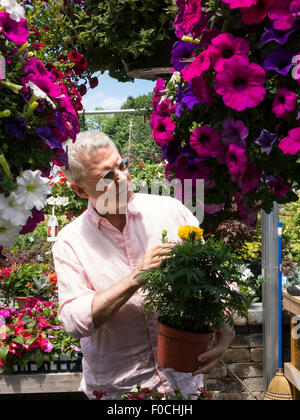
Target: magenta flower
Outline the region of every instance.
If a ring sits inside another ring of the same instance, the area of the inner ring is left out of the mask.
[[[201,17],[201,0],[189,0],[185,7],[183,15],[183,22],[185,29],[185,31],[187,34],[191,32],[196,24],[200,21]]]
[[[252,164],[248,165],[246,170],[243,174],[238,180],[238,185],[242,193],[245,194],[255,189],[257,189],[260,183],[261,178],[262,174],[262,171],[258,170],[255,163],[250,163]]]
[[[215,89],[218,94],[222,95],[224,104],[229,107],[238,111],[242,111],[248,108],[254,108],[264,99],[266,92],[264,87],[265,79],[265,72],[262,67],[254,63],[247,65],[245,64],[244,60],[239,57],[233,57],[232,60],[224,65],[224,71],[217,73],[215,80]]]
[[[222,33],[216,37],[211,40],[211,44],[208,49],[209,52],[212,59],[213,66],[216,71],[222,71],[224,68],[224,64],[230,61],[233,57],[237,56],[241,57],[244,61],[246,66],[249,62],[248,54],[250,49],[249,43],[243,38],[238,37],[234,37],[231,33]]]
[[[169,117],[166,117],[162,118],[157,118],[152,122],[153,132],[152,134],[154,139],[159,146],[162,147],[167,145],[172,141],[174,137],[173,132],[175,129],[175,125],[171,118]]]
[[[274,195],[275,195],[281,198],[281,197],[285,197],[289,194],[290,190],[290,188],[288,185],[284,184],[284,181],[282,177],[277,177],[279,178],[275,178],[268,182],[268,186]]]
[[[192,82],[192,90],[196,97],[200,102],[202,104],[207,104],[210,106],[212,106],[214,102],[214,91],[212,87],[207,85],[208,84],[202,74],[201,76],[193,78],[191,84]]]
[[[246,171],[248,159],[245,153],[245,149],[241,148],[234,144],[230,144],[228,150],[226,157],[226,163],[228,170],[230,174],[237,178],[239,177]]]
[[[164,79],[160,78],[158,78],[156,82],[156,85],[154,90],[153,99],[153,106],[154,110],[155,110],[161,99],[161,97],[165,88],[165,83]]]
[[[9,40],[13,42],[17,45],[21,45],[26,43],[29,35],[29,31],[26,19],[22,18],[17,22],[11,19],[9,14],[5,11],[0,11],[0,27],[1,33]]]
[[[211,127],[207,126],[203,126],[195,128],[190,137],[190,145],[196,152],[199,156],[204,158],[207,157],[217,157],[220,147],[220,135],[217,130]]]
[[[274,4],[270,9],[268,13],[269,17],[273,22],[274,29],[283,31],[291,29],[300,17],[300,0],[277,0]]]
[[[258,212],[260,211],[260,207],[258,206],[254,208],[251,208],[242,194],[237,191],[234,194],[234,200],[238,208],[240,214],[242,218],[243,223],[245,223],[249,228],[253,229],[256,227],[256,223]]]
[[[296,108],[297,98],[297,97],[296,93],[289,91],[285,88],[280,88],[277,93],[274,99],[272,106],[272,111],[278,119],[279,118],[287,118],[291,111],[292,111]]]
[[[228,4],[231,9],[246,7],[248,8],[257,3],[257,0],[222,0],[224,4],[225,3]]]
[[[204,51],[200,53],[192,63],[186,68],[181,71],[183,79],[188,82],[192,80],[192,79],[196,77],[201,76],[202,73],[210,68],[210,56],[208,50],[204,50]]]
[[[298,127],[293,129],[288,132],[288,136],[282,139],[279,144],[278,147],[282,150],[284,154],[287,154],[294,155],[300,151],[300,127]]]
[[[257,24],[261,22],[265,19],[266,16],[268,11],[273,4],[275,0],[260,0],[250,7],[243,7],[240,9],[242,16],[242,20],[244,24],[249,25],[253,24]]]

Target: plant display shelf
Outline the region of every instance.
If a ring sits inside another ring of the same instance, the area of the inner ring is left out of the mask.
[[[44,373],[24,374],[12,375],[0,373],[0,394],[24,394],[47,393],[60,393],[58,392],[67,393],[78,392],[79,387],[82,375],[80,372],[64,372],[62,373]]]
[[[296,327],[297,323],[300,319],[300,297],[296,296],[292,296],[285,291],[282,292],[283,300],[283,306],[290,312],[291,316],[291,362],[285,363],[284,366],[284,372],[285,376],[289,381],[292,385],[292,392],[294,400],[300,400],[300,338],[293,337],[292,330]],[[298,316],[299,320],[295,323],[293,321],[294,316]],[[299,328],[296,328],[296,332],[300,333]]]

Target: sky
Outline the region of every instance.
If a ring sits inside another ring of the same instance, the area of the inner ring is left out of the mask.
[[[135,79],[134,82],[120,82],[108,76],[107,71],[99,77],[99,83],[97,87],[93,89],[88,89],[87,93],[83,98],[82,103],[85,111],[89,111],[93,110],[97,107],[100,107],[106,110],[113,110],[120,109],[121,105],[125,102],[128,96],[132,96],[135,97],[152,92],[155,86],[155,82],[141,79]]]

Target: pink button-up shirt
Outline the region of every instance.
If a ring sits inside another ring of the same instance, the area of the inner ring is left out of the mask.
[[[59,317],[65,329],[70,335],[81,339],[81,347],[83,354],[83,377],[80,388],[88,397],[92,397],[93,390],[100,389],[105,390],[113,399],[125,392],[136,390],[136,384],[152,388],[157,387],[160,392],[172,393],[175,386],[180,387],[184,394],[195,392],[203,385],[203,375],[192,376],[188,373],[180,373],[168,368],[163,368],[158,365],[156,356],[157,338],[157,321],[155,315],[146,323],[141,305],[143,300],[142,293],[139,289],[114,316],[98,329],[94,328],[92,316],[92,302],[95,294],[103,292],[131,273],[135,269],[147,250],[160,243],[162,230],[166,228],[168,241],[178,241],[177,231],[179,227],[187,224],[199,227],[199,222],[181,202],[171,197],[142,194],[135,194],[128,206],[126,224],[122,233],[97,213],[89,203],[88,210],[62,229],[53,248],[54,263],[58,279],[59,303]]]

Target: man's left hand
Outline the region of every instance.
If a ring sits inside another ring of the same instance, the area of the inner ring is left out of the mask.
[[[235,334],[233,328],[225,324],[220,330],[215,331],[214,340],[211,349],[204,353],[198,356],[197,360],[199,365],[198,369],[191,374],[194,376],[200,374],[207,374],[211,372],[211,371],[223,358],[224,353],[226,352],[230,345],[233,340]]]

